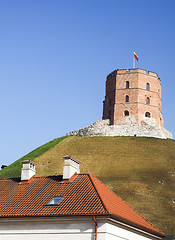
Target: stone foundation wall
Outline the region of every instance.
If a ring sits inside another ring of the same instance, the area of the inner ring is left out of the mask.
[[[165,129],[158,126],[154,120],[152,119],[146,119],[139,124],[135,124],[119,125],[110,125],[110,121],[111,120],[108,119],[104,120],[99,120],[89,126],[86,127],[78,130],[73,131],[65,135],[68,136],[131,136],[150,137],[160,138],[165,139],[169,138],[171,139],[173,138],[171,133]]]

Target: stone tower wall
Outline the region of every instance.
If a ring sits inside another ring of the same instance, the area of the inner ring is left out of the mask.
[[[161,110],[161,85],[160,80],[156,73],[150,72],[140,69],[132,69],[128,70],[117,70],[113,72],[107,76],[106,85],[106,93],[105,100],[103,103],[103,119],[110,119],[112,125],[122,125],[131,123],[134,124],[139,124],[143,121],[149,117],[145,117],[145,113],[148,112],[150,113],[150,118],[156,121],[158,126],[163,127],[163,118]],[[125,116],[125,110],[129,111],[129,116]],[[148,91],[146,88],[147,83],[149,83],[150,88]],[[129,97],[129,102],[126,102],[126,95],[130,96]],[[126,88],[126,84],[127,80],[129,83],[129,88]],[[148,96],[149,102],[147,105],[146,100]]]

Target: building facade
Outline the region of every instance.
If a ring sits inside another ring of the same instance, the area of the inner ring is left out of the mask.
[[[113,125],[122,125],[130,123],[133,124],[141,124],[142,121],[149,118],[155,121],[157,125],[163,128],[163,121],[161,97],[161,83],[160,79],[157,74],[152,72],[141,69],[125,69],[123,70],[116,70],[107,76],[106,85],[106,94],[105,99],[103,103],[103,119],[110,119],[110,123]]]

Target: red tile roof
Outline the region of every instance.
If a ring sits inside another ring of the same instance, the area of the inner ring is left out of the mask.
[[[141,216],[141,215],[128,206],[123,200],[110,190],[101,182],[91,174],[75,174],[69,183],[62,181],[62,176],[52,177],[34,177],[31,182],[21,184],[20,179],[4,179],[0,180],[0,217],[6,217],[39,216],[60,216],[83,215],[110,215],[116,219],[123,222],[155,234],[159,236],[164,236],[164,234]],[[54,196],[65,196],[57,206],[45,206]]]

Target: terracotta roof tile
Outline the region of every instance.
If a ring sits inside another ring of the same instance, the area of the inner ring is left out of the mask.
[[[107,187],[91,174],[77,174],[68,182],[62,181],[62,176],[38,177],[34,177],[33,180],[27,183],[21,183],[19,179],[4,179],[0,180],[0,217],[40,216],[59,216],[82,215],[110,215],[121,221],[158,235],[161,236],[165,235],[131,208],[120,198],[114,193],[107,188]],[[47,206],[48,202],[55,196],[65,196],[57,206]]]

